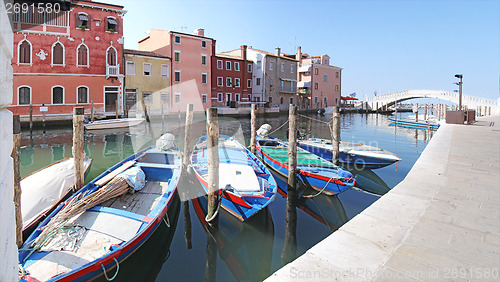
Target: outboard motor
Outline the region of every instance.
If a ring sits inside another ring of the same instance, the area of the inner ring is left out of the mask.
[[[165,133],[167,134],[163,134],[160,138],[156,140],[156,148],[163,151],[166,151],[170,149],[175,148],[175,142],[174,144],[175,138],[175,136],[174,135],[170,133]]]
[[[271,129],[272,128],[271,125],[267,124],[263,124],[256,132],[257,136],[262,137],[260,138],[265,138],[269,133],[269,132]]]

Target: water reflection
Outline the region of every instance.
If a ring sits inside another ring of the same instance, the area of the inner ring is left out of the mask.
[[[355,187],[359,188],[367,192],[373,193],[379,195],[383,195],[388,192],[391,188],[387,185],[383,179],[378,176],[375,172],[369,169],[364,169],[357,167],[353,165],[346,165],[342,167],[344,167],[350,171],[353,175],[356,180]]]

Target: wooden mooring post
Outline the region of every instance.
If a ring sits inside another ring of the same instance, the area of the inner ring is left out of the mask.
[[[186,171],[189,162],[190,152],[191,129],[192,125],[193,117],[193,104],[188,104],[186,108],[185,132],[184,139],[184,145],[183,166],[183,171]]]
[[[208,203],[207,216],[209,225],[215,228],[218,224],[218,215],[216,214],[219,204],[219,200],[218,196],[219,192],[219,154],[218,150],[219,134],[219,128],[217,108],[210,108],[207,112],[207,156],[208,178]]]
[[[255,154],[256,148],[256,119],[257,113],[256,104],[252,104],[251,107],[251,136],[250,145],[251,151],[254,155]]]
[[[420,104],[416,103],[416,108],[415,117],[415,121],[418,122],[419,110],[419,105]]]
[[[91,121],[94,121],[94,102],[95,101],[91,100]]]
[[[29,122],[30,134],[32,137],[33,129],[33,107],[31,102],[30,101],[29,110]]]
[[[423,119],[426,120],[427,120],[427,104],[424,104],[424,110]]]
[[[118,112],[119,114],[118,98],[115,102],[115,117],[117,120],[119,116]]]
[[[14,178],[14,195],[13,199],[15,207],[16,231],[16,243],[18,248],[22,246],[23,240],[22,235],[22,231],[23,223],[21,211],[21,194],[20,179],[21,181],[20,172],[20,156],[21,134],[21,130],[20,119],[19,115],[13,115],[13,147],[12,151],[11,156],[13,160]]]
[[[339,110],[337,106],[334,106],[333,109],[332,131],[332,136],[334,140],[332,140],[332,162],[338,165],[339,161],[340,140],[340,115]]]
[[[83,166],[84,156],[84,107],[75,107],[73,113],[73,143],[72,152],[74,160],[75,182],[74,190],[77,190],[83,187],[84,183],[84,170]]]
[[[296,185],[296,178],[297,156],[297,110],[295,105],[290,104],[289,111],[289,118],[288,155],[288,189],[295,189]]]

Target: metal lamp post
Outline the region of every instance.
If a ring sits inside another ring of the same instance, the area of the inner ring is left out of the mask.
[[[459,86],[459,97],[458,110],[462,110],[462,86],[463,82],[462,81],[463,75],[461,74],[457,74],[454,76],[460,79],[460,81],[455,83],[456,84]]]

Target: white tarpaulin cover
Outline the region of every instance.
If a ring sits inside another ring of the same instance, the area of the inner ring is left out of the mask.
[[[24,228],[26,226],[34,220],[42,213],[46,211],[59,201],[59,199],[65,195],[75,182],[74,175],[74,162],[73,158],[69,158],[57,163],[55,163],[22,179],[20,183],[22,192],[21,199],[21,210]],[[84,166],[85,170],[89,166],[91,161],[89,158],[84,161]]]

